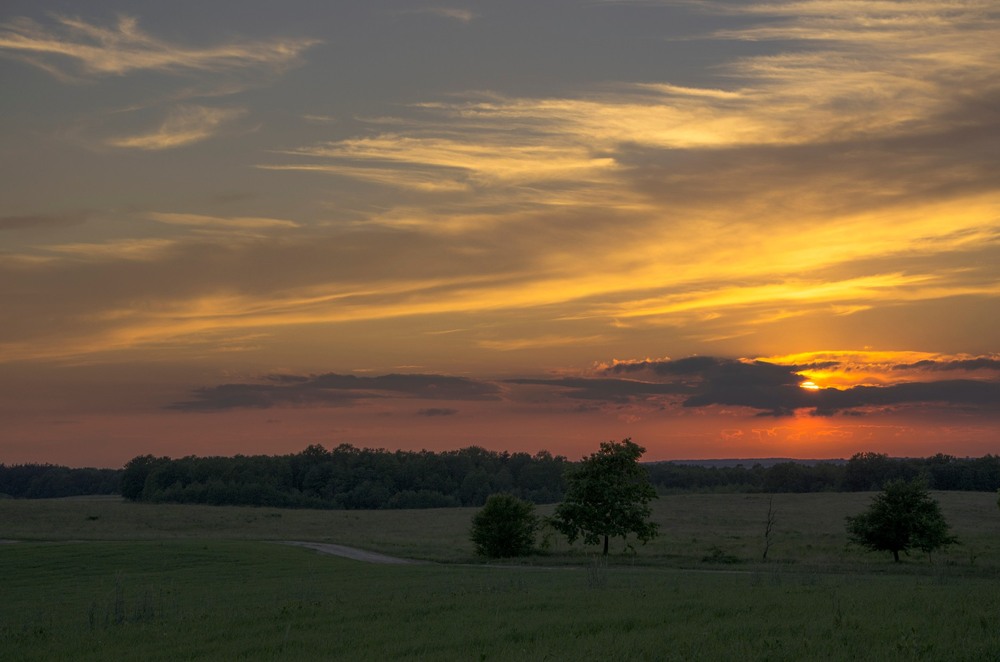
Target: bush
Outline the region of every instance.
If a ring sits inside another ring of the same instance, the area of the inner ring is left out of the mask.
[[[492,558],[514,557],[529,554],[532,550],[538,521],[534,513],[534,505],[507,493],[500,493],[489,496],[484,506],[473,518],[471,533],[471,539],[475,546],[478,554]]]

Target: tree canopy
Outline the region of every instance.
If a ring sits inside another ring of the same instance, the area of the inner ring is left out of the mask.
[[[895,562],[900,562],[899,553],[913,549],[918,549],[929,554],[937,549],[957,542],[957,538],[951,535],[938,503],[931,498],[924,484],[919,480],[907,481],[890,481],[873,500],[868,510],[858,515],[847,518],[847,529],[850,540],[872,551],[887,551],[892,553]]]
[[[603,538],[603,554],[608,555],[609,538],[620,537],[627,542],[629,534],[633,534],[643,544],[657,535],[657,525],[647,520],[651,513],[649,502],[657,496],[645,468],[638,463],[645,449],[627,438],[620,442],[602,442],[599,450],[586,458],[578,465],[567,471],[565,499],[557,506],[552,522],[554,527],[566,536],[571,543],[581,536],[585,544],[599,544]]]

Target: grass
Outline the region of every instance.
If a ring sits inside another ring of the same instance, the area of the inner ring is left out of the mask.
[[[443,509],[412,511],[344,511],[131,503],[115,496],[40,500],[0,500],[0,539],[33,540],[169,540],[186,539],[209,540],[304,540],[341,543],[396,555],[441,561],[461,561],[470,559],[473,552],[468,532],[475,509]]]
[[[348,659],[355,660],[416,659],[609,659],[616,660],[764,659],[995,660],[1000,653],[1000,597],[990,579],[931,575],[923,577],[902,576],[816,575],[781,571],[728,573],[683,571],[610,565],[599,582],[586,569],[470,566],[374,566],[320,555],[307,550],[266,543],[217,541],[34,543],[3,546],[0,557],[5,572],[0,613],[0,652],[8,660]]]
[[[776,522],[768,564],[760,563],[767,495],[683,495],[660,498],[653,517],[661,524],[661,537],[632,556],[617,551],[605,562],[583,548],[556,542],[550,552],[517,565],[475,564],[467,534],[474,508],[419,511],[308,511],[129,504],[114,498],[0,502],[0,538],[22,540],[0,548],[0,660],[385,659],[453,660],[590,659],[633,660],[747,659],[1000,660],[1000,516],[992,493],[936,493],[963,546],[935,556],[934,563],[916,556],[894,565],[889,557],[846,548],[842,517],[863,510],[872,494],[775,495]],[[330,541],[447,563],[412,566],[374,566],[264,541],[288,539]]]
[[[111,497],[42,500],[0,500],[0,539],[33,540],[307,540],[347,544],[399,556],[445,562],[476,562],[468,534],[475,507],[426,510],[332,511],[132,503]],[[769,495],[721,494],[663,496],[653,503],[653,520],[660,525],[660,535],[649,544],[638,548],[634,561],[639,564],[696,568],[716,550],[750,564],[760,559]],[[844,518],[866,509],[874,493],[775,494],[775,523],[769,562],[821,567],[878,569],[885,567],[888,556],[846,547]],[[932,493],[962,544],[935,554],[935,564],[1000,568],[1000,516],[995,493],[961,492]],[[548,556],[533,561],[546,564],[579,562],[590,551],[581,545],[571,546],[553,534]],[[538,513],[551,514],[552,506],[542,506]],[[926,559],[911,557],[910,563],[926,564]],[[621,541],[617,541],[612,551],[623,552]]]

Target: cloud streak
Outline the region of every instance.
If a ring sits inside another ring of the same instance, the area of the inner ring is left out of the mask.
[[[717,86],[698,87],[661,82],[618,84],[559,97],[521,97],[481,92],[454,99],[417,104],[407,119],[381,119],[374,133],[286,150],[284,162],[258,164],[261,169],[329,175],[389,188],[418,201],[368,215],[368,221],[432,233],[459,232],[471,235],[488,224],[517,234],[529,226],[560,227],[554,218],[597,206],[616,217],[607,227],[590,219],[566,226],[586,229],[586,234],[553,236],[553,244],[569,243],[573,249],[539,255],[537,266],[576,304],[572,319],[611,319],[624,326],[706,326],[703,338],[730,338],[796,316],[848,317],[887,306],[912,307],[927,302],[968,296],[992,301],[1000,296],[995,271],[974,254],[1000,246],[995,210],[1000,202],[994,174],[998,165],[997,117],[986,111],[1000,95],[993,64],[1000,56],[1000,16],[974,0],[942,9],[932,4],[855,3],[851,17],[821,1],[738,7],[704,6],[706,10],[760,18],[766,23],[707,35],[718,41],[781,41],[788,51],[733,60],[721,70]]]
[[[409,14],[423,14],[456,21],[463,23],[469,23],[476,18],[476,14],[469,9],[453,7],[435,6],[429,7],[405,10],[400,13]]]
[[[783,416],[805,409],[818,416],[867,411],[878,408],[924,404],[964,407],[986,413],[992,412],[1000,402],[1000,375],[978,379],[942,379],[933,373],[942,365],[965,370],[996,369],[996,360],[989,357],[925,363],[906,367],[920,369],[904,382],[849,385],[841,388],[825,387],[815,390],[800,388],[808,377],[815,378],[845,370],[892,371],[895,366],[824,361],[802,365],[773,363],[761,360],[738,360],[705,356],[673,360],[618,361],[603,369],[607,374],[634,376],[632,380],[620,382],[601,379],[585,379],[568,383],[564,380],[549,380],[545,384],[573,387],[572,398],[603,399],[610,383],[630,398],[667,393],[682,394],[682,407],[735,406],[757,410],[758,415]],[[863,358],[870,360],[878,356],[873,354]]]
[[[922,365],[916,379],[875,385],[857,384],[839,388],[803,389],[808,373],[818,370],[852,369],[837,362],[820,362],[807,365],[783,365],[760,360],[697,356],[674,360],[666,359],[616,362],[600,369],[601,375],[548,378],[511,378],[495,381],[431,374],[390,374],[368,378],[334,373],[308,376],[281,374],[246,383],[231,383],[195,389],[193,399],[168,405],[173,410],[210,412],[244,408],[299,407],[337,407],[365,400],[393,398],[494,403],[490,406],[501,409],[516,401],[522,407],[550,407],[552,402],[561,398],[591,403],[578,408],[582,413],[605,407],[677,413],[702,408],[739,408],[764,417],[790,416],[802,410],[820,418],[840,414],[868,414],[902,407],[929,406],[957,408],[966,413],[992,414],[1000,403],[1000,373],[987,379],[937,378],[935,366]],[[995,358],[957,359],[966,370],[995,369]],[[425,417],[452,416],[458,411],[448,406],[421,409],[418,414]]]
[[[235,383],[197,389],[192,400],[170,404],[169,409],[201,412],[220,411],[238,408],[262,408],[301,406],[325,407],[342,406],[369,399],[402,398],[422,400],[475,401],[499,399],[499,388],[491,383],[460,377],[420,374],[390,374],[372,377],[327,373],[313,376],[291,375],[268,375],[259,383]],[[450,408],[435,407],[420,410],[419,415],[432,417],[453,415],[457,411]]]
[[[0,217],[0,231],[7,231],[41,229],[53,229],[82,224],[92,215],[87,212],[74,212],[61,214],[41,214]]]
[[[701,85],[651,80],[567,89],[545,96],[476,91],[399,107],[399,117],[342,121],[305,126],[301,142],[258,159],[255,175],[323,200],[297,215],[266,212],[223,214],[136,210],[133,236],[31,246],[0,256],[6,291],[19,318],[60,321],[46,329],[0,330],[7,354],[31,357],[80,356],[249,333],[308,334],[310,326],[353,324],[405,318],[436,328],[472,328],[464,316],[477,315],[483,328],[456,334],[456,340],[485,354],[528,352],[542,347],[569,357],[575,346],[611,347],[653,342],[690,352],[709,341],[713,352],[736,351],[734,339],[745,338],[762,352],[802,350],[809,343],[844,346],[822,333],[847,330],[863,344],[873,317],[885,328],[918,334],[926,307],[971,300],[993,310],[1000,293],[997,169],[1000,165],[995,66],[1000,19],[980,2],[959,2],[948,11],[883,3],[856,3],[851,17],[822,2],[752,6],[743,13],[761,24],[699,36],[714,42],[772,41],[781,51],[732,59]],[[149,71],[230,71],[291,65],[311,41],[283,61],[265,47],[256,58],[209,57],[216,51],[164,43],[126,21],[110,28],[54,18],[52,25],[23,24],[9,35],[66,32],[63,41],[101,44],[111,61],[134,48],[161,54],[135,63]],[[160,150],[199,143],[232,128],[240,110],[188,106],[156,127],[113,137],[123,149]],[[95,76],[126,74],[94,56],[59,55]],[[75,301],[39,310],[57,283],[71,283]],[[778,347],[774,331],[789,328],[796,347]],[[704,4],[705,11],[727,12],[735,9]],[[926,346],[907,337],[904,346]]]
[[[241,108],[215,108],[192,105],[185,105],[173,109],[162,123],[155,130],[137,134],[106,139],[106,144],[112,147],[153,151],[171,149],[186,146],[212,138],[226,125],[245,115],[247,111]]]
[[[141,29],[135,17],[123,15],[111,26],[98,25],[79,18],[53,14],[50,24],[42,24],[27,18],[16,19],[0,26],[0,49],[62,78],[80,74],[92,76],[122,76],[138,71],[158,71],[177,73],[185,71],[227,71],[249,68],[283,69],[297,63],[302,52],[319,42],[312,39],[277,39],[237,42],[216,46],[199,47],[182,45],[156,38]]]

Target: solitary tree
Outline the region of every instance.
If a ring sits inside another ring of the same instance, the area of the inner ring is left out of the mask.
[[[534,543],[537,522],[533,504],[506,493],[498,493],[488,497],[483,508],[474,516],[471,532],[471,539],[475,545],[477,553],[493,558],[513,557],[529,554]]]
[[[566,536],[571,544],[581,535],[585,544],[598,544],[603,537],[603,556],[608,554],[609,538],[620,537],[626,541],[629,534],[635,534],[638,540],[645,543],[657,535],[657,524],[647,521],[651,513],[648,503],[657,496],[646,471],[637,461],[646,450],[627,438],[620,442],[602,442],[599,450],[586,458],[577,466],[568,471],[566,477],[567,486],[564,501],[557,506],[552,522],[553,526]]]
[[[907,482],[896,480],[886,484],[881,493],[876,496],[868,510],[858,515],[847,518],[847,529],[850,540],[872,551],[887,551],[892,553],[895,562],[900,562],[899,553],[915,548],[930,554],[934,550],[958,542],[956,537],[949,533],[947,524],[936,501],[931,498],[923,483],[917,480]]]

